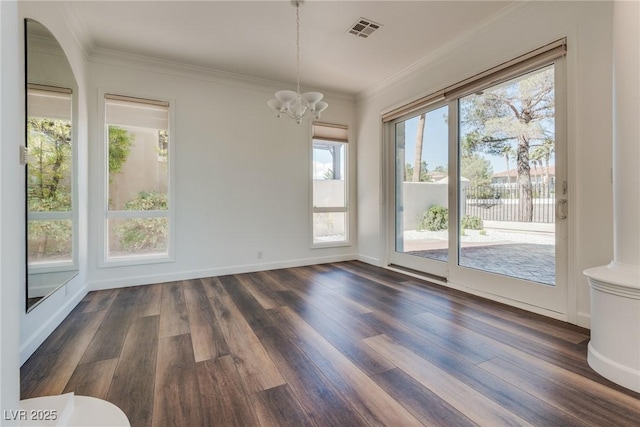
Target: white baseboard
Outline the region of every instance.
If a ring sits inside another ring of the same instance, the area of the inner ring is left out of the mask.
[[[591,329],[591,317],[590,313],[578,312],[577,315],[576,322],[577,326],[583,327],[584,328]]]
[[[20,365],[21,367],[37,349],[62,322],[87,294],[88,290],[87,286],[80,289],[73,295],[51,316],[30,336],[25,339],[19,350]],[[60,288],[61,292],[64,288]]]
[[[382,267],[382,263],[381,262],[378,258],[371,257],[364,255],[360,254],[357,256],[357,260],[358,260],[365,263],[380,267]]]
[[[336,262],[349,261],[360,259],[357,254],[346,254],[330,256],[299,259],[265,263],[250,264],[216,268],[176,272],[168,274],[162,274],[144,275],[106,280],[92,281],[89,282],[89,290],[96,290],[112,289],[125,287],[194,279],[227,275],[238,274],[303,266]]]

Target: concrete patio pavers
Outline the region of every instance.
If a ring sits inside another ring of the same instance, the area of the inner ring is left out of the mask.
[[[494,242],[470,246],[464,244],[460,251],[459,262],[461,266],[536,282],[551,286],[555,285],[555,245],[519,243],[499,243]],[[416,250],[404,252],[411,255],[443,261],[447,261],[448,249],[429,249],[427,250]]]

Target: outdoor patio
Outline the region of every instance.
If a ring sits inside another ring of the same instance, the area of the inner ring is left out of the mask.
[[[532,232],[486,229],[483,234],[477,230],[465,230],[461,240],[461,246],[459,264],[466,267],[536,282],[551,286],[555,285],[555,249],[554,234],[547,232]],[[447,230],[435,232],[410,230],[404,232],[404,253],[426,258],[443,261],[447,261],[448,252],[447,245]]]

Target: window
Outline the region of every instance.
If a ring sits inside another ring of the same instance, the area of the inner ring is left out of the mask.
[[[170,174],[171,152],[169,125],[169,104],[165,102],[111,95],[106,94],[105,99],[105,120],[107,200],[106,219],[106,260],[111,261],[139,261],[145,259],[168,259],[170,251],[170,223],[172,207],[170,198],[171,178]]]
[[[27,207],[28,237],[27,246],[29,270],[64,270],[75,264],[75,245],[73,219],[73,155],[71,114],[72,116],[72,90],[62,88],[34,85],[30,84],[27,89],[28,104],[27,121],[27,149],[29,158],[27,172]]]
[[[313,246],[334,246],[348,243],[349,239],[348,230],[349,217],[348,212],[348,181],[347,158],[348,154],[347,135],[347,130],[345,126],[327,124],[313,123],[313,142],[312,175],[313,189],[312,236]]]

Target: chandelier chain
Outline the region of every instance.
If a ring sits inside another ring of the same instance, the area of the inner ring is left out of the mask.
[[[296,50],[297,48],[296,54],[296,58],[297,80],[297,92],[300,93],[300,28],[299,5],[299,1],[296,5]]]

